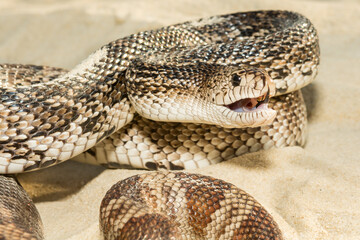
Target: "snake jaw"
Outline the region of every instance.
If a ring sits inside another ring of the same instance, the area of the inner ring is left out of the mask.
[[[249,86],[238,86],[227,92],[222,105],[219,105],[224,109],[223,114],[226,120],[222,122],[222,126],[231,128],[236,127],[236,128],[243,127],[255,127],[272,124],[277,114],[276,110],[268,107],[270,97],[275,95],[275,84],[267,73],[256,72],[259,76],[257,77],[250,76]],[[258,82],[253,83],[254,79]]]
[[[256,98],[249,98],[241,99],[225,106],[226,107],[233,111],[241,113],[242,112],[248,112],[255,111],[268,110],[268,104],[270,96],[270,91],[267,91],[266,93]]]

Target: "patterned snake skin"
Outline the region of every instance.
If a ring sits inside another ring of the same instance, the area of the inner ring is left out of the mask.
[[[4,176],[0,175],[0,239],[4,240],[7,239],[25,239],[34,240],[43,238],[42,223],[39,214],[32,201],[22,187],[20,187],[14,178],[10,176]]]
[[[211,17],[135,34],[107,44],[69,72],[56,68],[28,65],[0,64],[0,173],[17,173],[47,167],[75,157],[79,160],[94,161],[110,167],[125,167],[175,170],[196,168],[223,161],[242,154],[270,148],[305,144],[306,110],[300,89],[315,79],[319,62],[319,47],[317,33],[310,21],[297,13],[282,11],[258,11]],[[115,216],[109,215],[115,225],[121,224],[113,220]],[[272,229],[276,226],[269,220]]]
[[[233,185],[218,179],[197,174],[178,172],[165,173],[161,172],[153,172],[140,175],[133,176],[117,183],[107,192],[101,204],[100,211],[100,225],[106,239],[207,239],[282,239],[281,233],[277,225],[267,211],[254,199],[246,193]]]

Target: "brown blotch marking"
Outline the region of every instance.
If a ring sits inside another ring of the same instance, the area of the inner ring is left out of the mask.
[[[240,227],[235,230],[233,240],[241,240],[245,239],[252,240],[283,240],[282,235],[280,230],[275,222],[267,211],[262,207],[254,206],[253,210],[247,217],[247,219],[242,220]]]
[[[159,214],[146,214],[139,217],[133,217],[129,219],[122,229],[118,229],[118,239],[128,240],[139,239],[181,239],[180,230],[176,227],[176,223],[164,216]]]
[[[185,196],[187,199],[187,207],[189,211],[189,225],[193,227],[194,232],[204,237],[206,233],[205,229],[210,222],[211,224],[211,216],[216,210],[220,209],[220,201],[225,198],[224,194],[223,189],[227,189],[231,187],[223,181],[204,176],[188,176],[197,182],[196,186],[192,181],[188,181],[192,183],[183,182],[187,189]]]

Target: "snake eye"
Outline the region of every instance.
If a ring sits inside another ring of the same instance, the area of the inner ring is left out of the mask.
[[[239,86],[241,81],[241,77],[237,74],[233,74],[232,77],[232,85],[235,86]]]

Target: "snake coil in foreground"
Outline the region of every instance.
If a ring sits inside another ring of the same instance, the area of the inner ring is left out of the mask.
[[[197,174],[178,172],[168,173],[154,172],[134,176],[121,181],[116,184],[108,191],[101,204],[100,211],[100,225],[106,239],[211,239],[282,239],[279,228],[267,211],[254,199],[246,193],[233,185],[222,180]]]
[[[6,64],[0,65],[0,87],[1,92],[0,115],[0,173],[8,174],[34,170],[50,166],[72,158],[89,162],[96,162],[109,167],[130,167],[134,168],[180,170],[202,167],[232,158],[242,154],[277,147],[303,145],[305,141],[306,122],[306,110],[300,89],[311,82],[316,76],[319,63],[319,45],[316,30],[308,19],[296,13],[285,11],[257,11],[216,16],[169,26],[156,30],[141,32],[112,42],[99,49],[71,71],[43,66]],[[238,211],[246,211],[241,204]],[[114,221],[118,226],[126,223]],[[273,239],[264,235],[264,239]],[[233,208],[227,205],[223,208]]]

